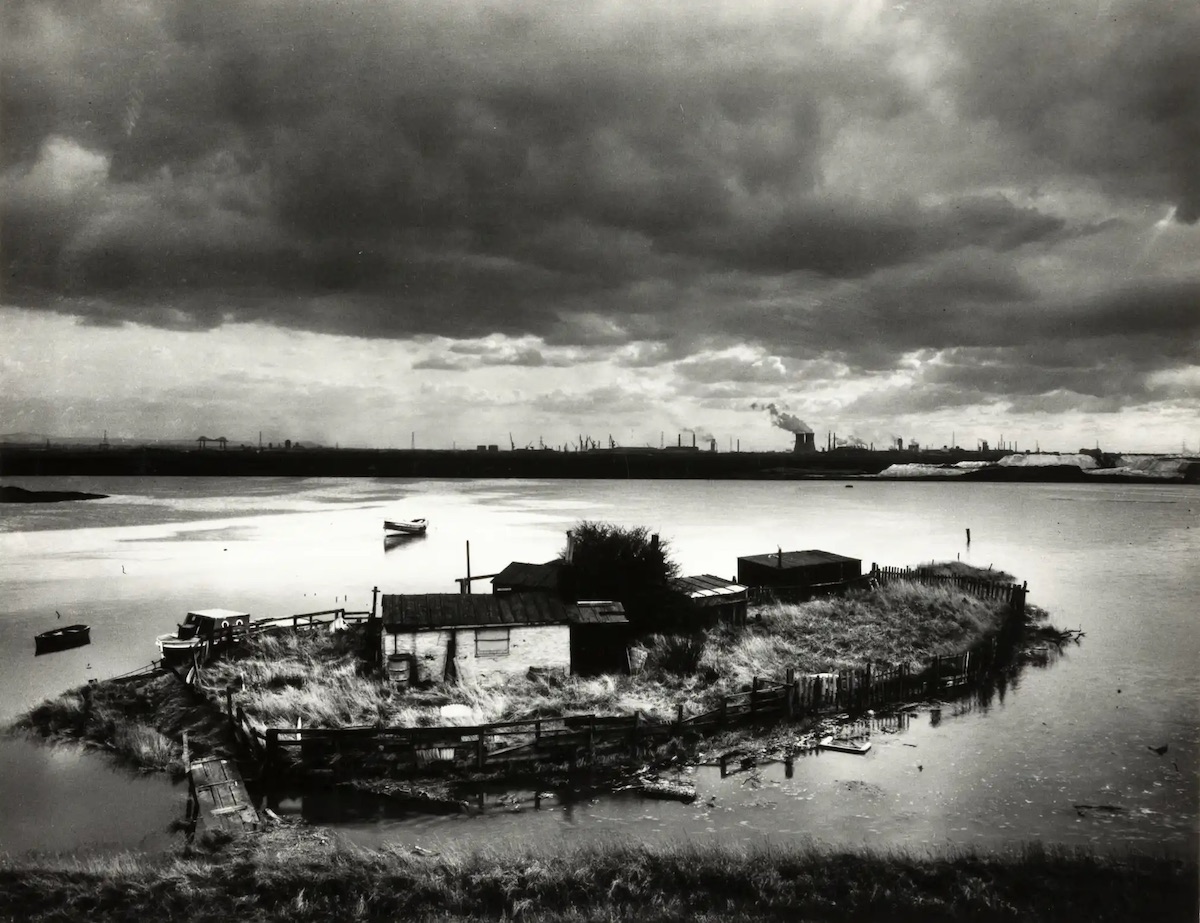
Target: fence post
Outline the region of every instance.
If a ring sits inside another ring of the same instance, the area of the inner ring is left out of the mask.
[[[727,697],[722,695],[720,710],[719,725],[723,730],[726,725],[727,717]]]
[[[271,728],[266,730],[266,751],[264,763],[264,775],[267,775],[272,770],[276,768],[276,763],[278,756],[278,729]]]
[[[795,672],[794,667],[788,667],[786,671],[785,680],[786,684],[785,697],[785,703],[786,713],[789,720],[794,717],[796,692],[795,687]]]
[[[684,704],[680,702],[677,703],[676,722],[676,733],[678,734],[682,733],[684,714]]]
[[[485,733],[481,728],[477,738],[476,755],[477,769],[482,770],[485,765],[486,756]]]
[[[232,701],[233,691],[232,686],[227,686],[225,690],[226,715],[232,724],[234,715]]]
[[[757,703],[759,684],[759,679],[756,675],[752,680],[752,686],[750,702],[750,708],[751,720],[755,717],[757,709]]]

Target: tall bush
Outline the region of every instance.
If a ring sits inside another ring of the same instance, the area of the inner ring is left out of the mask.
[[[678,602],[669,587],[670,581],[679,576],[679,565],[670,557],[669,544],[643,527],[624,527],[605,522],[581,521],[572,531],[571,548],[570,587],[576,599],[611,599],[621,602],[632,625],[639,630],[651,629],[669,619]],[[562,560],[567,559],[567,549],[563,549]]]

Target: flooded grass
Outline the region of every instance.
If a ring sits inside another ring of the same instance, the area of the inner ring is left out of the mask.
[[[93,921],[139,919],[204,920],[561,920],[904,920],[945,921],[986,919],[1124,921],[1197,919],[1196,868],[1183,860],[1132,854],[1114,857],[1037,845],[998,854],[968,852],[836,851],[807,847],[729,848],[691,844],[663,848],[627,843],[562,850],[419,852],[401,847],[370,851],[344,845],[315,828],[287,826],[235,842],[219,851],[153,859],[0,858],[0,914],[31,921],[85,918]]]

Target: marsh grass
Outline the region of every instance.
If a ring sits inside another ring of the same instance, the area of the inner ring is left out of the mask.
[[[875,663],[920,665],[936,655],[954,654],[999,628],[1004,614],[1003,603],[982,600],[951,589],[897,581],[881,588],[801,604],[765,606],[744,628],[718,627],[700,635],[652,634],[643,639],[648,653],[645,669],[635,676],[578,677],[549,674],[507,677],[501,685],[443,685],[400,693],[376,675],[365,672],[361,662],[362,638],[355,631],[339,635],[283,632],[254,639],[239,656],[218,661],[203,671],[202,686],[216,701],[231,685],[251,722],[261,730],[272,727],[427,726],[446,723],[440,714],[443,705],[462,705],[470,709],[472,724],[573,714],[626,715],[636,712],[671,721],[680,702],[690,714],[715,708],[723,696],[747,690],[755,677],[782,678],[790,666],[801,672],[820,672]]]
[[[285,827],[180,857],[95,859],[45,858],[0,858],[0,908],[23,920],[75,919],[274,920],[695,920],[871,919],[939,921],[988,919],[1121,921],[1197,919],[1196,865],[1164,856],[1106,855],[1034,845],[1001,853],[832,850],[809,845],[724,847],[694,843],[655,847],[619,841],[576,848],[450,850],[423,856],[398,846],[372,851],[352,847],[305,827]]]
[[[990,567],[983,568],[960,561],[943,561],[918,566],[916,570],[922,574],[930,576],[945,576],[962,577],[994,583],[1012,584],[1016,582],[1016,578],[1010,573]]]
[[[101,682],[76,688],[40,704],[18,718],[14,725],[15,730],[62,740],[73,740],[113,752],[124,765],[143,771],[163,771],[178,776],[184,773],[182,743],[183,732],[188,732],[191,757],[234,752],[226,723],[218,710],[209,702],[183,688],[177,680],[167,674],[130,681]]]

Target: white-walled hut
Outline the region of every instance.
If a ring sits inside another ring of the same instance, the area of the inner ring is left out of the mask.
[[[623,671],[626,667],[627,620],[620,603],[604,602],[565,603],[547,593],[503,593],[490,595],[459,594],[383,595],[381,603],[381,654],[391,673],[413,684],[442,681],[485,682],[506,676],[525,675],[531,669],[580,674]]]

